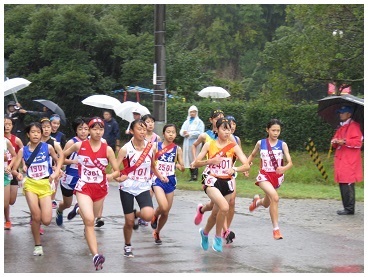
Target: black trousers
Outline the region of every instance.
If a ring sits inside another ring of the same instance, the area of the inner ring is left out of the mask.
[[[348,211],[349,212],[354,213],[355,211],[355,183],[341,183],[339,184],[340,188],[341,196],[344,209]]]
[[[198,168],[194,168],[196,169],[190,169],[191,179],[189,180],[197,181],[198,175]]]

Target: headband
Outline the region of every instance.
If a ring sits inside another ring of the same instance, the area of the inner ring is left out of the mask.
[[[232,121],[236,123],[236,121],[234,117],[232,116],[226,116],[226,120],[227,119],[230,121]]]
[[[221,110],[217,109],[218,110],[213,110],[211,116],[213,119],[214,115],[222,113],[223,114],[225,113]]]
[[[50,121],[57,120],[61,121],[60,120],[60,116],[57,114],[55,114],[50,117]]]
[[[50,122],[52,120],[46,117],[43,118],[41,118],[40,123],[46,122]]]
[[[95,119],[90,120],[88,124],[89,129],[90,128],[96,123],[98,123],[102,125],[103,127],[104,125],[104,121],[103,123],[102,119],[98,118],[93,118]]]

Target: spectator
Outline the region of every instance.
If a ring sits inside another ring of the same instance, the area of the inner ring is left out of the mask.
[[[335,182],[339,183],[342,200],[344,209],[337,211],[337,215],[353,215],[355,212],[355,182],[359,182],[363,180],[363,174],[361,153],[361,149],[363,141],[363,135],[360,128],[360,124],[351,119],[353,112],[353,108],[349,106],[343,106],[337,111],[340,117],[341,125],[336,132],[331,140],[332,146],[335,150],[334,165],[334,176]]]
[[[107,143],[113,150],[118,151],[120,150],[120,133],[119,126],[117,122],[112,116],[112,112],[108,110],[105,110],[103,114],[104,128],[104,132],[103,137],[106,141]]]
[[[5,114],[6,115],[13,120],[14,124],[14,126],[11,133],[21,139],[22,143],[26,145],[28,141],[26,138],[24,131],[25,127],[26,127],[24,121],[26,113],[27,114],[41,117],[46,116],[50,116],[51,112],[45,107],[47,109],[42,112],[24,110],[21,105],[21,104],[14,101],[9,101],[7,105],[7,110]]]
[[[141,119],[141,115],[138,109],[136,109],[138,108],[134,109],[132,113],[133,113],[133,116],[134,120],[133,121]],[[134,136],[131,135],[129,129],[130,131],[131,123],[133,122],[130,122],[125,132],[125,134],[129,135],[129,139],[130,139]]]
[[[200,134],[204,133],[204,124],[202,120],[198,116],[198,110],[196,106],[191,106],[188,111],[188,116],[186,120],[183,124],[179,133],[184,138],[183,147],[183,157],[184,167],[190,169],[190,176],[191,176],[189,181],[196,181],[198,174],[198,168],[191,168],[190,165],[195,159],[197,157],[193,157],[191,147],[195,141],[196,141]],[[198,155],[201,149],[201,143],[196,148],[196,156]]]

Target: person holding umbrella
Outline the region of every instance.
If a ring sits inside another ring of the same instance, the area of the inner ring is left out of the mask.
[[[5,115],[13,120],[14,124],[14,126],[11,133],[21,139],[21,140],[24,146],[28,143],[24,130],[26,126],[24,122],[26,114],[35,116],[39,116],[40,118],[45,116],[47,117],[51,115],[50,111],[46,108],[43,112],[31,111],[23,109],[20,103],[16,103],[14,100],[8,102],[7,106],[7,110],[5,114]]]
[[[360,128],[360,124],[353,120],[352,121],[353,110],[352,106],[347,105],[341,107],[338,111],[340,119],[340,126],[335,133],[331,141],[332,146],[335,150],[334,163],[334,178],[335,182],[339,183],[342,200],[344,209],[336,211],[338,215],[353,215],[355,212],[355,182],[359,182],[363,180],[363,174],[361,153],[361,149],[363,141],[363,135]]]

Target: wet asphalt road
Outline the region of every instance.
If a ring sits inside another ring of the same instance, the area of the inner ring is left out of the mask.
[[[55,224],[55,209],[52,223],[44,228],[46,233],[41,237],[45,255],[37,258],[32,255],[34,243],[30,228],[28,207],[20,188],[16,204],[11,207],[12,229],[4,231],[4,273],[147,273],[209,273],[218,272],[241,273],[318,273],[341,272],[364,272],[364,203],[357,203],[356,214],[352,216],[338,216],[335,212],[342,207],[340,201],[316,200],[298,200],[280,199],[280,226],[284,239],[276,242],[272,237],[272,228],[268,210],[258,208],[253,214],[247,210],[251,199],[245,198],[236,198],[236,212],[231,228],[236,233],[236,238],[232,244],[224,245],[222,253],[214,252],[210,246],[208,251],[203,251],[200,246],[199,227],[204,227],[207,214],[199,226],[194,226],[193,219],[197,203],[205,203],[209,200],[202,191],[176,191],[173,206],[167,223],[161,233],[162,245],[155,245],[150,225],[134,231],[132,239],[134,258],[124,258],[123,253],[124,240],[122,228],[124,219],[117,186],[113,184],[105,201],[104,212],[105,226],[96,229],[99,250],[106,258],[102,271],[95,271],[89,251],[83,235],[83,223],[79,216],[69,222],[65,217],[70,210],[64,211],[64,224],[62,228]],[[210,244],[214,235],[213,229],[209,236]],[[57,191],[57,200],[61,199],[60,189]]]

